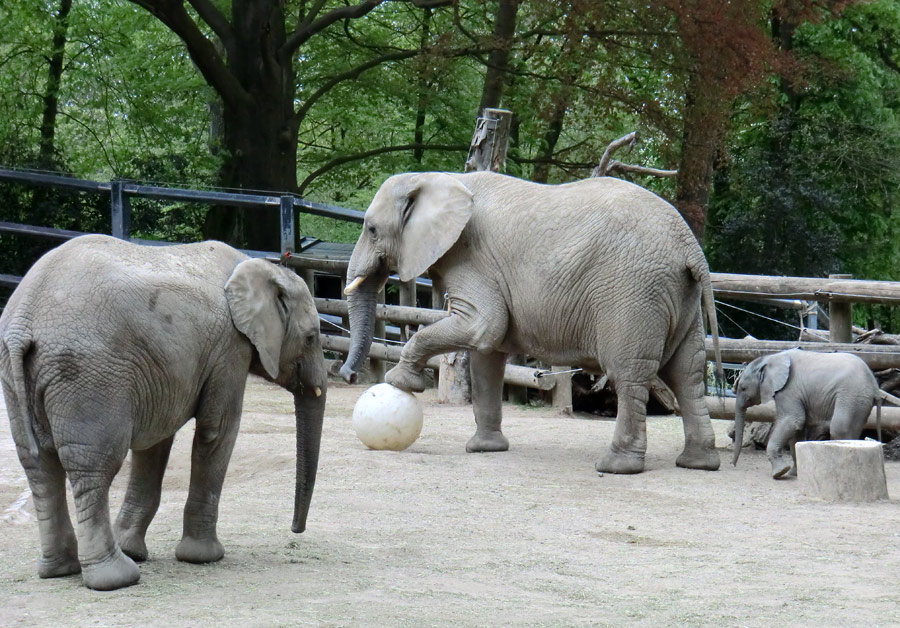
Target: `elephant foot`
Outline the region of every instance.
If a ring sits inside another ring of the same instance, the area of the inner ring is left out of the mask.
[[[176,548],[176,558],[180,561],[199,564],[214,562],[222,559],[224,555],[224,549],[217,538],[197,538],[188,536],[184,536]]]
[[[500,452],[509,450],[509,443],[507,439],[500,430],[485,432],[476,432],[466,444],[466,451],[470,453],[483,452]]]
[[[643,472],[644,468],[644,454],[629,453],[618,451],[611,446],[604,456],[595,464],[595,469],[599,472],[603,473],[622,474],[635,474]]]
[[[136,562],[142,562],[147,560],[148,556],[148,552],[144,538],[134,530],[130,530],[116,529],[116,539],[123,553]]]
[[[720,465],[720,457],[718,452],[714,449],[699,449],[695,448],[689,449],[686,447],[676,460],[676,466],[691,469],[715,471],[719,469]]]
[[[388,371],[385,376],[385,382],[402,390],[409,392],[423,392],[428,385],[428,381],[424,373],[420,370],[413,370],[402,362]]]
[[[781,478],[790,472],[793,467],[792,461],[788,460],[777,460],[772,462],[772,475],[773,479],[777,479]]]
[[[140,578],[140,571],[135,562],[126,556],[117,548],[114,554],[101,562],[89,565],[84,567],[82,573],[83,582],[86,587],[97,590],[113,590],[137,584]]]
[[[66,554],[56,557],[41,557],[38,561],[38,574],[40,578],[52,578],[69,576],[81,573],[82,569],[81,565],[75,553],[70,554]]]

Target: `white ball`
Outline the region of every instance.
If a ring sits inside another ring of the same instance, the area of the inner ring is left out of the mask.
[[[386,383],[380,383],[370,388],[361,395],[355,405],[352,417],[353,426],[360,441],[371,449],[402,451],[411,445],[419,437],[423,424],[423,414],[420,404],[414,395]]]

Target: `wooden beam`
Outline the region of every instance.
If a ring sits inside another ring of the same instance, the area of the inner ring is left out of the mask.
[[[784,277],[711,273],[711,281],[716,298],[743,300],[754,300],[758,298],[784,298],[826,302],[833,301],[896,304],[900,303],[900,282],[839,279]]]
[[[891,345],[880,345],[789,341],[774,341],[720,338],[720,344],[723,361],[737,363],[749,362],[758,357],[799,347],[805,350],[829,353],[834,352],[847,352],[858,356],[874,370],[881,370],[900,367],[900,347]],[[711,339],[706,338],[707,359],[714,359]]]
[[[735,413],[735,398],[707,396],[706,401],[711,419],[733,420]],[[745,424],[751,422],[773,422],[775,413],[774,403],[769,403],[756,406],[747,409],[745,415]],[[881,426],[883,430],[891,430],[896,431],[900,430],[900,407],[896,407],[885,404],[882,408]],[[876,408],[873,407],[866,424],[866,429],[876,429]]]
[[[556,385],[556,378],[548,376],[538,377],[539,369],[514,365],[507,365],[505,373],[505,383],[544,390],[552,390]],[[378,359],[395,362],[399,361],[402,350],[401,346],[394,346],[373,342],[370,349],[369,356]],[[322,334],[321,339],[322,347],[327,350],[347,354],[350,347],[350,339],[345,337]],[[437,369],[440,365],[439,355],[429,359],[426,364],[427,368]]]

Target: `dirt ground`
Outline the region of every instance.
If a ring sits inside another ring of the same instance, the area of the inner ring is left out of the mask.
[[[317,486],[305,534],[290,533],[294,458],[292,401],[288,393],[251,377],[242,426],[223,493],[218,531],[227,553],[221,562],[206,566],[181,564],[174,557],[188,481],[191,423],[177,437],[163,491],[163,503],[147,537],[151,555],[137,586],[105,594],[81,587],[80,576],[41,581],[35,573],[38,537],[25,479],[12,446],[6,414],[0,403],[0,626],[208,626],[244,628],[290,626],[672,626],[710,627],[755,626],[900,626],[900,463],[886,463],[890,502],[860,505],[824,504],[800,496],[796,480],[772,481],[763,452],[745,451],[737,468],[731,467],[725,421],[714,421],[723,466],[719,472],[688,471],[673,465],[683,443],[680,420],[668,416],[649,419],[647,472],[636,476],[597,476],[593,463],[612,438],[612,421],[557,416],[552,409],[506,406],[504,427],[512,448],[504,454],[467,455],[463,448],[474,427],[470,408],[436,405],[433,391],[424,394],[425,424],[419,440],[403,453],[369,451],[354,437],[351,410],[363,388],[331,385]],[[122,500],[125,469],[114,484],[113,504]]]

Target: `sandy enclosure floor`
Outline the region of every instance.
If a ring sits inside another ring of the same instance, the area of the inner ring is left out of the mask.
[[[668,416],[649,419],[647,472],[636,476],[597,476],[593,461],[611,440],[613,422],[556,416],[551,409],[505,406],[505,430],[512,448],[504,454],[466,455],[464,445],[474,428],[470,408],[436,405],[432,391],[423,395],[426,422],[420,439],[404,453],[368,451],[355,437],[349,417],[362,388],[331,385],[318,480],[306,534],[290,533],[294,465],[292,401],[288,393],[252,377],[246,395],[243,423],[223,492],[218,532],[227,552],[223,561],[205,567],[179,563],[174,556],[187,489],[192,423],[176,439],[164,485],[163,503],[147,535],[151,555],[137,586],[107,594],[83,589],[79,577],[40,581],[36,575],[38,537],[25,479],[12,446],[5,410],[0,404],[0,626],[211,626],[244,628],[286,626],[762,626],[900,626],[900,463],[886,464],[890,502],[862,505],[837,505],[814,502],[799,495],[796,480],[772,481],[763,452],[746,451],[736,469],[731,467],[725,421],[714,421],[723,465],[719,472],[688,471],[673,465],[684,442],[680,420]],[[125,468],[114,485],[112,500],[116,509],[123,495]]]

